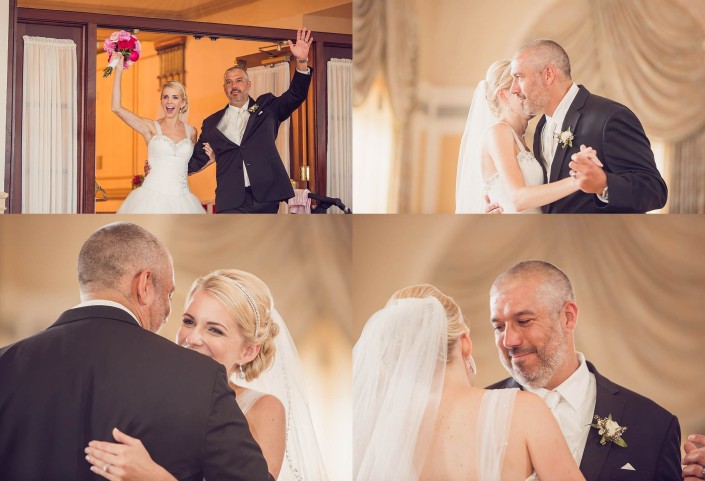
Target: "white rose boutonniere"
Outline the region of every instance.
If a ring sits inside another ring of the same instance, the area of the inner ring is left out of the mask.
[[[569,126],[568,131],[556,132],[554,135],[556,140],[561,144],[563,148],[566,148],[567,146],[572,147],[572,142],[574,139],[574,135],[571,131]]]
[[[601,418],[595,414],[594,418],[597,422],[589,426],[598,429],[598,434],[602,436],[600,444],[604,446],[607,442],[611,442],[621,447],[627,448],[627,443],[623,440],[621,436],[628,428],[620,426],[616,421],[612,420],[611,412],[607,418]]]
[[[255,103],[252,107],[248,108],[247,111],[251,114],[255,112],[259,109],[259,105]]]

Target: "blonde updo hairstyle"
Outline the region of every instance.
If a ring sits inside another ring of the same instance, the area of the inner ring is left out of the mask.
[[[166,88],[172,88],[177,89],[180,93],[182,97],[183,101],[183,106],[179,113],[185,114],[188,110],[189,104],[188,97],[186,93],[185,88],[183,84],[177,81],[167,81],[163,86],[161,92],[162,97]]]
[[[441,304],[445,311],[448,323],[447,338],[447,359],[451,361],[451,354],[462,334],[470,331],[464,320],[461,310],[457,303],[451,298],[432,285],[428,284],[421,284],[403,288],[394,293],[388,302],[388,305],[395,300],[401,299],[412,298],[424,299],[430,297],[436,298]]]
[[[232,269],[220,269],[212,272],[196,280],[192,286],[186,301],[187,306],[196,291],[204,291],[216,298],[222,303],[248,343],[259,345],[260,349],[256,357],[251,361],[241,366],[247,381],[251,381],[257,378],[262,373],[271,367],[276,351],[275,338],[279,332],[279,327],[272,318],[273,302],[270,290],[264,282],[253,274],[244,271]],[[255,336],[257,322],[255,311],[239,285],[247,292],[254,303],[260,318],[259,330]],[[226,366],[229,372],[238,372],[239,368],[235,366]]]
[[[507,59],[495,61],[488,69],[485,78],[487,84],[486,97],[490,110],[495,117],[499,117],[501,112],[500,103],[498,96],[499,90],[506,90],[510,88],[512,83],[511,68],[511,61]]]

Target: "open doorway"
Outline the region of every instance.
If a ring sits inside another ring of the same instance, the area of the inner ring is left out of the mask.
[[[203,120],[226,105],[227,99],[223,91],[223,71],[237,64],[248,69],[253,84],[250,94],[253,98],[270,91],[278,96],[288,87],[293,67],[293,58],[287,54],[287,47],[278,47],[270,41],[252,41],[213,37],[189,36],[166,32],[141,31],[136,33],[141,42],[142,52],[140,60],[124,72],[122,82],[122,105],[139,116],[155,120],[163,117],[159,101],[160,88],[167,80],[177,80],[185,85],[190,107],[182,119],[200,131]],[[145,140],[111,112],[111,102],[114,77],[102,78],[102,71],[107,64],[107,55],[102,49],[102,40],[112,33],[111,29],[99,28],[96,68],[96,213],[114,213],[135,186],[134,176],[143,174],[144,163],[148,156]],[[306,145],[307,133],[313,127],[306,103],[281,125],[276,146],[295,187],[308,188],[310,183],[301,174],[301,167],[310,165]],[[189,177],[190,188],[204,206],[212,206],[215,196],[215,164]],[[284,83],[271,80],[275,77],[283,77]]]

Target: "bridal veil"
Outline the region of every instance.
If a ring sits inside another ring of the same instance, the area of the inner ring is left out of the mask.
[[[355,481],[372,480],[416,480],[423,466],[437,415],[443,384],[447,354],[447,333],[448,323],[444,308],[435,297],[421,298],[407,298],[394,300],[370,318],[353,350],[353,477]]]
[[[285,408],[286,416],[286,446],[285,455],[278,481],[327,481],[327,475],[313,427],[297,350],[289,332],[281,316],[276,309],[272,307],[272,318],[279,327],[279,334],[275,337],[276,351],[272,367],[253,381],[247,382],[241,379],[236,379],[236,384],[275,396],[281,401]]]
[[[456,185],[456,213],[484,213],[484,179],[482,173],[482,143],[485,132],[499,121],[491,112],[487,102],[486,94],[487,90],[487,81],[481,80],[475,90],[462,139],[459,152]]]

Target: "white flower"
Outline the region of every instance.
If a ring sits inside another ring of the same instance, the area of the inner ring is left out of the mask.
[[[595,414],[594,418],[597,422],[589,426],[598,429],[598,434],[602,436],[600,444],[605,445],[608,441],[622,447],[627,447],[627,443],[621,437],[628,428],[620,426],[617,422],[612,419],[611,412],[607,418],[601,418]]]
[[[572,142],[574,139],[574,135],[571,131],[569,126],[568,131],[556,132],[554,135],[557,141],[561,143],[563,148],[566,148],[567,146],[572,147]]]

